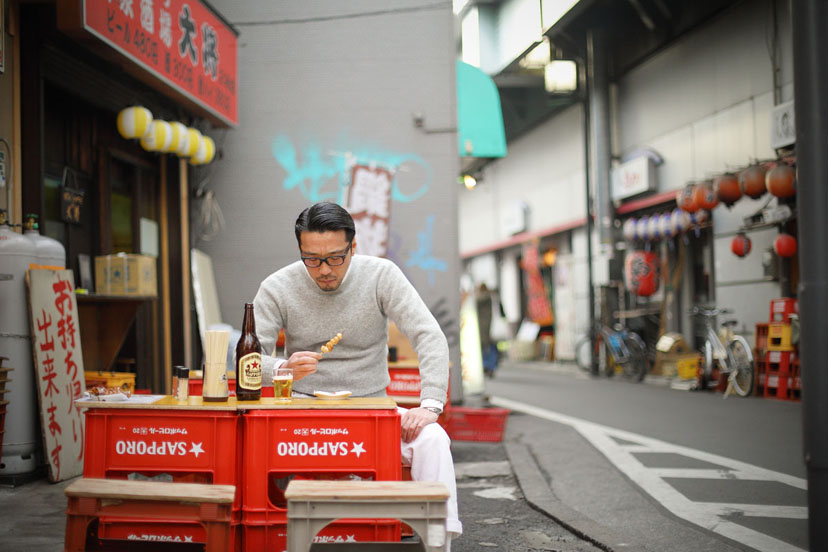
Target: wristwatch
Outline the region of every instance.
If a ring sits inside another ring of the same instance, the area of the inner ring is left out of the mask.
[[[432,412],[438,415],[440,415],[442,411],[442,410],[436,407],[429,406],[425,407],[421,407]]]

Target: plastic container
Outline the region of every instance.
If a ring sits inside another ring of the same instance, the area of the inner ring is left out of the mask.
[[[189,397],[189,368],[182,366],[175,366],[173,370],[173,382],[172,389],[175,399],[179,401],[187,401]]]
[[[239,413],[230,411],[99,409],[91,408],[86,411],[86,432],[83,477],[125,479],[134,474],[150,477],[169,473],[173,481],[236,485],[237,489],[233,508],[241,507],[240,481],[242,450]]]
[[[245,468],[242,476],[243,520],[263,522],[278,521],[278,517],[263,518],[263,514],[286,511],[279,507],[276,495],[269,483],[272,479],[295,474],[313,474],[314,478],[339,477],[345,474],[357,474],[361,477],[377,480],[399,480],[401,476],[400,435],[399,415],[395,409],[363,410],[251,410],[244,413],[244,448]]]
[[[123,387],[125,384],[130,393],[134,392],[136,374],[132,373],[124,372],[98,371],[85,371],[84,376],[87,389],[94,386],[115,387]]]
[[[399,541],[401,537],[399,521],[389,520],[341,519],[326,526],[313,539],[314,543],[376,542],[389,541]],[[287,545],[287,523],[280,523],[265,525],[243,523],[243,551],[248,552],[283,552]]]
[[[453,406],[449,413],[447,431],[452,440],[465,441],[475,441],[498,442],[502,440],[506,422],[510,411],[502,408],[477,408]]]
[[[790,314],[798,314],[798,300],[794,298],[779,298],[771,300],[770,305],[770,322],[775,322],[790,323]]]
[[[412,368],[407,367],[403,368],[389,366],[389,370],[390,382],[386,389],[387,395],[398,396],[413,396],[419,398],[421,389],[421,379],[418,367]]]

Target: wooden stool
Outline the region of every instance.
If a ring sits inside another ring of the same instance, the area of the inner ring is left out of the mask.
[[[428,552],[446,551],[447,542],[446,525],[448,490],[441,482],[403,481],[345,481],[295,480],[290,482],[284,494],[288,502],[287,552],[308,552],[315,535],[330,522],[342,518],[392,518],[404,520],[419,534],[424,549]]]
[[[87,527],[93,519],[102,516],[115,516],[200,522],[206,529],[207,539],[205,552],[224,552],[230,548],[231,533],[230,528],[232,505],[236,488],[231,485],[214,485],[204,484],[81,478],[70,484],[64,491],[68,498],[67,517],[64,552],[77,552],[85,550]]]

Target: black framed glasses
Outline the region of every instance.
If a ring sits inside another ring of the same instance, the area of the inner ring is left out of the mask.
[[[324,257],[306,257],[302,256],[301,259],[305,265],[310,268],[317,268],[321,266],[323,262],[328,264],[330,267],[340,266],[344,263],[349,251],[350,251],[352,242],[348,242],[348,246],[344,254],[331,255]]]

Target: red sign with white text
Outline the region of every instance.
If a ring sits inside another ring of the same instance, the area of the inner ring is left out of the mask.
[[[237,36],[234,30],[204,4],[196,0],[83,0],[83,28],[96,36],[162,81],[207,110],[220,120],[233,127],[238,124],[237,103]]]

